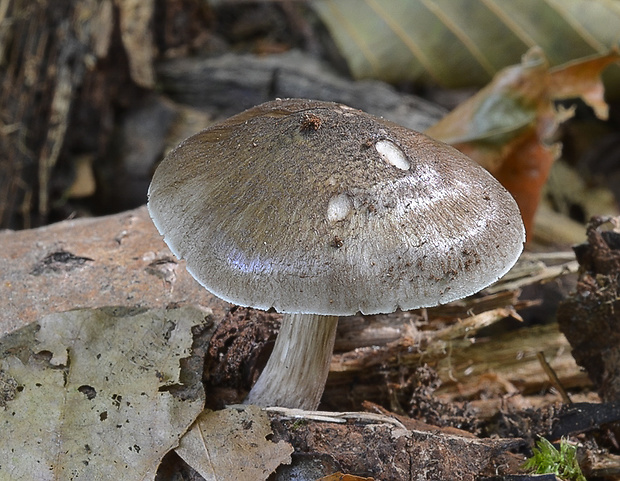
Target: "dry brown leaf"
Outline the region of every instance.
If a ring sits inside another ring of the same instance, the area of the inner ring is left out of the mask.
[[[354,475],[346,474],[339,472],[317,479],[317,481],[372,481],[376,478],[368,477],[362,477]]]
[[[549,146],[544,144],[535,130],[531,130],[523,136],[514,140],[509,146],[510,148],[497,169],[492,172],[495,176],[514,197],[519,205],[526,228],[527,238],[532,239],[534,223],[534,217],[538,207],[542,190],[546,182],[553,163],[559,154],[559,146]]]
[[[257,481],[264,480],[281,464],[290,464],[293,447],[284,441],[275,443],[266,439],[272,433],[270,421],[266,413],[258,407],[250,405],[239,409],[233,408],[217,411],[208,411],[201,414],[191,429],[182,438],[176,452],[207,481]]]
[[[511,192],[519,204],[529,237],[532,233],[535,213],[552,164],[559,154],[561,145],[551,142],[559,124],[572,116],[572,109],[555,108],[554,101],[570,98],[581,97],[604,119],[607,113],[600,76],[603,69],[611,63],[619,60],[620,56],[617,52],[573,62],[550,70],[542,50],[535,46],[525,55],[521,64],[503,70],[497,74],[492,82],[429,129],[427,134],[454,146],[485,167]]]
[[[605,120],[608,118],[608,106],[604,98],[604,86],[600,76],[607,66],[620,60],[620,52],[617,48],[605,55],[598,55],[588,58],[573,61],[551,69],[551,75],[549,88],[554,100],[559,100],[580,97],[593,109],[598,118]]]

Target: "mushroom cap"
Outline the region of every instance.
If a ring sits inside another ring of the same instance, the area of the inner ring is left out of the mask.
[[[250,109],[184,140],[158,166],[149,189],[148,208],[153,221],[175,256],[186,260],[189,272],[208,290],[230,303],[282,312],[339,315],[386,313],[445,303],[475,293],[505,274],[521,254],[526,235],[516,201],[488,172],[455,149],[409,129],[340,104],[298,99],[278,99]]]

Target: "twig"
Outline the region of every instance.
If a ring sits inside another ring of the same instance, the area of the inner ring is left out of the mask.
[[[265,411],[277,414],[285,418],[292,419],[304,419],[323,422],[344,423],[348,421],[352,421],[364,423],[379,423],[390,424],[403,429],[408,429],[401,422],[393,417],[381,414],[361,412],[340,412],[318,411],[307,411],[299,409],[293,409],[281,407],[265,407]]]
[[[547,361],[543,351],[537,352],[537,357],[543,369],[549,378],[549,379],[553,386],[557,389],[561,396],[564,403],[568,404],[572,404],[572,401],[563,386],[554,369],[550,365]]]

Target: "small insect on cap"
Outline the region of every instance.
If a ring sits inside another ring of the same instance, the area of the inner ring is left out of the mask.
[[[190,273],[211,292],[231,303],[263,309],[275,308],[279,312],[341,315],[385,313],[441,304],[475,293],[504,275],[522,252],[525,235],[519,210],[512,196],[484,169],[453,148],[414,131],[340,104],[287,98],[259,105],[188,138],[169,154],[156,171],[150,187],[148,207],[152,219],[175,255],[186,260]]]

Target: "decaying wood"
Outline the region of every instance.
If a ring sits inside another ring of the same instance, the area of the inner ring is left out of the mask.
[[[578,263],[573,252],[569,251],[561,251],[559,252],[542,252],[536,253],[524,252],[517,263],[508,274],[504,276],[501,280],[484,290],[485,293],[492,293],[509,290],[519,289],[532,284],[548,282],[558,277],[577,272],[578,268]]]
[[[1,39],[0,51],[7,53],[2,66],[3,79],[0,100],[2,131],[0,138],[0,150],[4,154],[0,164],[0,226],[15,225],[14,215],[20,212],[25,227],[45,221],[50,209],[51,175],[64,149],[73,110],[80,97],[78,91],[88,79],[95,79],[95,65],[108,55],[110,50],[110,35],[113,28],[112,1],[83,0],[79,2],[66,1],[34,2],[19,0],[4,2],[3,23],[9,26]],[[37,186],[32,185],[30,180],[37,178]],[[110,90],[99,93],[105,97]]]
[[[216,57],[194,58],[182,58],[159,62],[157,70],[164,92],[177,102],[218,111],[220,116],[228,116],[277,97],[284,98],[291,97],[340,102],[395,122],[421,132],[434,123],[445,114],[443,109],[418,97],[398,92],[392,87],[382,82],[369,80],[353,82],[334,73],[330,68],[313,57],[298,51],[291,51],[286,53],[261,57],[253,55],[240,55],[228,54]]]
[[[610,218],[594,217],[588,226],[587,231],[588,242],[575,248],[581,266],[579,279],[576,292],[561,303],[558,313],[559,325],[573,347],[573,354],[578,363],[585,368],[596,387],[602,399],[606,401],[620,401],[620,395],[620,217]]]
[[[499,400],[492,410],[478,413],[484,418],[492,416],[500,406],[502,397],[519,393],[526,395],[550,389],[552,383],[537,358],[537,352],[543,352],[565,388],[584,388],[590,385],[588,378],[578,367],[571,355],[570,346],[555,324],[520,329],[517,336],[512,332],[477,338],[476,333],[481,329],[510,315],[510,309],[499,308],[466,319],[442,330],[406,335],[381,347],[376,346],[359,348],[334,356],[325,395],[331,406],[347,406],[352,409],[357,408],[364,399],[385,404],[389,398],[398,404],[390,406],[398,411],[398,405],[406,405],[411,392],[411,373],[419,366],[428,365],[437,371],[442,386],[436,392],[436,397],[446,403],[492,397]]]
[[[607,453],[592,452],[588,461],[589,468],[587,474],[593,478],[600,479],[620,479],[620,456]]]
[[[195,0],[176,0],[172,2],[156,2],[152,0],[45,0],[33,2],[26,0],[5,0],[0,3],[0,153],[0,227],[25,228],[50,223],[50,214],[57,202],[64,201],[63,191],[68,189],[76,157],[88,156],[92,163],[101,162],[111,164],[114,153],[113,137],[124,110],[133,108],[155,85],[154,61],[158,52],[155,45],[158,34],[158,46],[164,51],[168,46],[167,41],[179,41],[180,35],[171,38],[170,22],[185,26],[198,22],[199,15],[188,16],[184,21],[175,16],[174,7],[185,1],[189,13]],[[186,32],[182,39],[188,44],[191,40]]]
[[[517,439],[481,439],[462,432],[443,430],[393,415],[368,413],[312,412],[275,408],[269,410],[274,431],[274,441],[284,440],[296,447],[296,454],[309,453],[317,457],[322,455],[332,458],[342,471],[352,475],[371,476],[375,479],[405,480],[428,479],[475,480],[480,477],[522,472],[520,467],[525,457],[511,453],[523,443]]]
[[[133,211],[107,217],[71,220],[36,229],[20,231],[0,231],[0,297],[2,304],[0,311],[0,336],[52,313],[82,307],[120,306],[163,307],[170,305],[196,304],[211,308],[220,320],[228,305],[206,291],[187,273],[183,262],[174,258],[151,222],[145,207]]]

